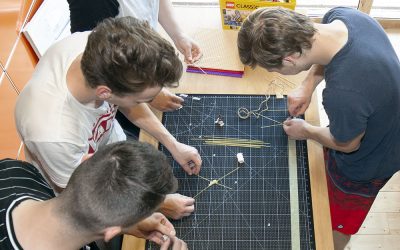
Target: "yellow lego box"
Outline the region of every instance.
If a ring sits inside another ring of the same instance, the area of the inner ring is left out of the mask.
[[[220,0],[220,6],[222,25],[223,29],[227,29],[236,30],[241,27],[242,23],[249,14],[256,9],[262,7],[274,7],[279,6],[287,8],[294,10],[296,4],[296,0],[249,0]]]

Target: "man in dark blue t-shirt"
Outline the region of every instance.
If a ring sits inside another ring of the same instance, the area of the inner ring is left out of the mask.
[[[358,231],[379,191],[392,175],[400,169],[400,62],[384,30],[374,19],[354,9],[340,7],[330,10],[324,17],[321,24],[314,23],[306,16],[284,9],[259,9],[252,13],[244,23],[238,37],[239,54],[243,63],[254,67],[258,65],[268,70],[288,75],[310,70],[302,84],[288,96],[288,110],[293,117],[303,114],[309,105],[313,91],[320,82],[325,79],[326,85],[323,94],[323,104],[330,122],[329,127],[317,127],[297,118],[285,120],[283,128],[289,136],[299,140],[312,139],[322,144],[325,149],[328,188],[333,229],[336,249],[343,249],[352,235]]]

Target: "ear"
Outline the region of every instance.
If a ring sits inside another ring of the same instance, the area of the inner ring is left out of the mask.
[[[120,234],[121,234],[122,228],[118,226],[113,226],[111,227],[107,227],[107,228],[103,230],[103,237],[105,242],[107,242],[109,241],[116,236]]]
[[[99,99],[104,100],[109,99],[112,93],[112,92],[110,88],[104,85],[100,85],[96,87],[96,95]]]
[[[283,63],[286,64],[284,63],[291,65],[295,65],[297,60],[301,57],[301,54],[298,52],[296,52],[283,58]]]
[[[82,162],[92,157],[93,155],[93,153],[89,153],[91,154],[85,154],[82,158],[81,162]]]

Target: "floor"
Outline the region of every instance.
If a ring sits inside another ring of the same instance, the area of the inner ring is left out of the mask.
[[[18,34],[16,30],[16,25],[20,8],[20,1],[16,0],[2,0],[0,3],[0,22],[1,26],[0,53],[0,60],[1,66],[7,68],[7,74],[0,74],[0,116],[2,120],[0,128],[0,158],[10,157],[15,158],[20,146],[20,142],[15,128],[13,112],[18,90],[22,89],[25,83],[29,80],[30,76],[33,71],[36,60],[32,57],[30,51],[26,47],[24,40],[17,40]]]
[[[20,4],[20,0],[0,0],[0,26],[1,30],[0,49],[0,62],[2,66],[6,66],[8,75],[3,73],[0,76],[0,118],[2,116],[0,130],[0,158],[16,158],[20,147],[20,141],[15,128],[13,111],[18,91],[21,90],[32,74],[36,60],[23,39],[17,41],[18,33],[16,30],[16,24],[19,17]],[[363,250],[374,249],[385,249],[389,250],[400,249],[400,175],[398,172],[390,181],[380,193],[359,233],[352,237],[347,249],[358,249]],[[400,30],[387,30],[390,38],[394,45],[399,56],[400,56]],[[328,121],[321,108],[321,123],[326,125]],[[323,83],[318,89],[319,95],[323,87]],[[24,159],[23,153],[19,158]]]

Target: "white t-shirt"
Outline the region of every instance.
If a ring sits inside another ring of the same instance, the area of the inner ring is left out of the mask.
[[[117,110],[116,106],[105,102],[98,108],[87,107],[76,100],[68,90],[66,82],[66,74],[73,60],[83,52],[90,32],[78,32],[53,45],[40,60],[31,78],[17,99],[15,115],[17,129],[25,144],[27,160],[37,166],[51,184],[64,189],[73,171],[80,163],[84,155],[94,152],[103,145],[118,141],[126,140],[126,136],[118,123],[114,118]]]
[[[119,13],[117,17],[132,16],[141,20],[147,20],[152,28],[156,30],[158,22],[159,6],[160,0],[118,0],[120,6],[119,9]]]

